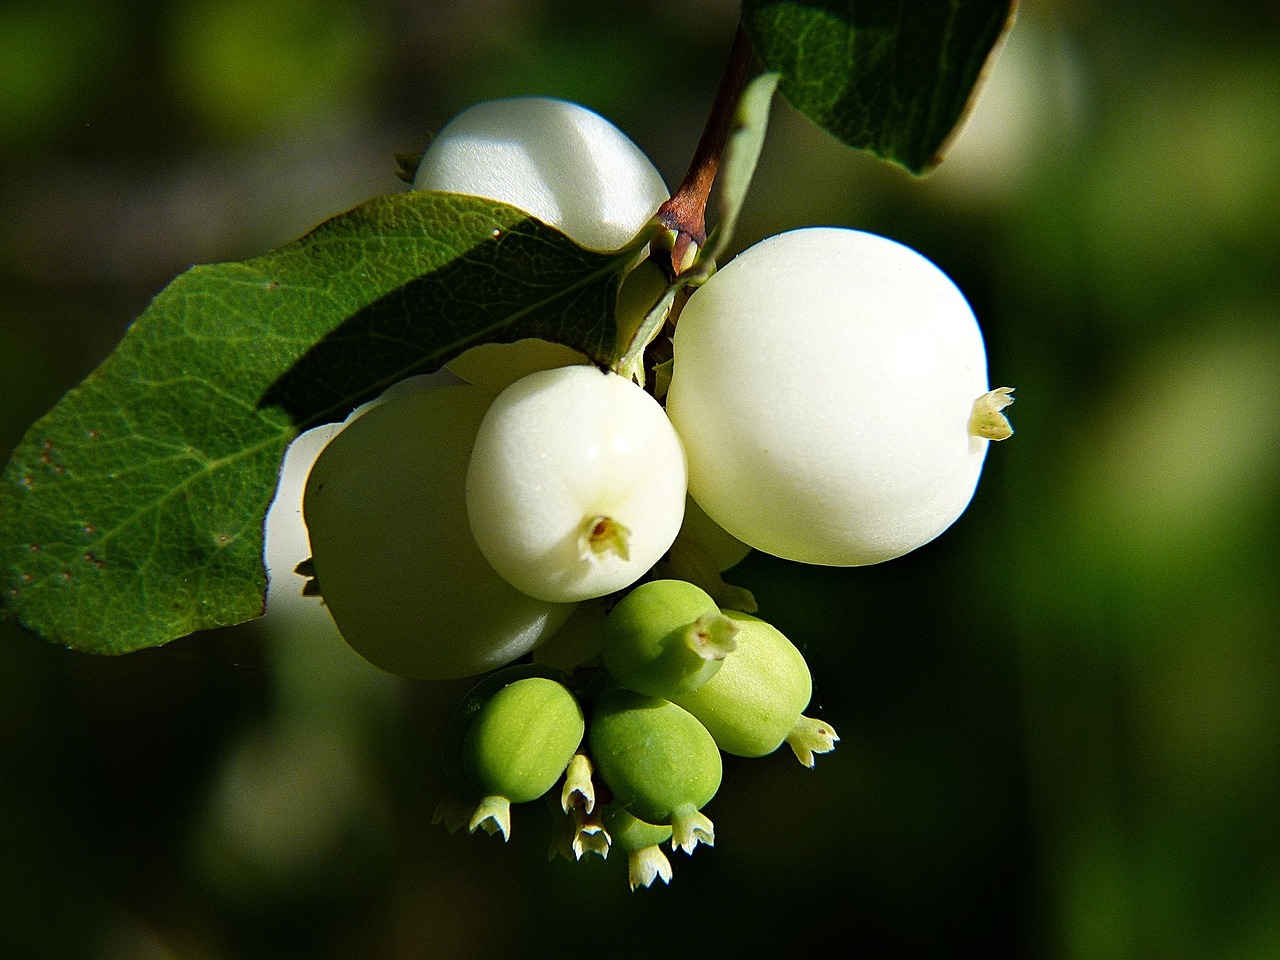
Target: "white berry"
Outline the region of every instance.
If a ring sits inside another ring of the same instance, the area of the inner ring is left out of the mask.
[[[560,602],[600,597],[628,586],[648,570],[671,545],[682,523],[686,490],[686,465],[680,441],[657,401],[629,380],[585,364],[536,372],[514,383],[495,398],[476,436],[466,480],[467,509],[475,542],[494,569],[521,592],[547,601]]]
[[[471,444],[491,398],[472,386],[432,386],[380,403],[350,422],[322,451],[308,476],[303,505],[317,581],[328,608],[347,643],[371,663],[404,677],[439,680],[469,676],[499,667],[525,654],[566,620],[574,607],[552,604],[521,594],[495,573],[477,549],[468,529],[463,489]]]
[[[500,201],[522,209],[589,249],[621,248],[642,229],[669,195],[661,175],[640,148],[609,120],[576,103],[545,97],[518,97],[480,102],[459,114],[439,132],[419,162],[413,189],[453,192]],[[470,383],[495,393],[531,371],[588,362],[588,357],[566,346],[527,338],[514,343],[485,343],[472,348],[448,364],[449,369]],[[628,281],[619,310],[620,337],[639,321],[629,316],[626,290],[644,286]],[[660,286],[637,311],[641,314],[659,297]]]
[[[437,135],[420,161],[413,185],[415,189],[455,192],[501,201],[525,211],[591,249],[610,250],[625,246],[650,219],[669,195],[663,179],[648,157],[617,127],[597,113],[575,103],[547,97],[520,97],[480,102],[457,115]]]
[[[969,304],[948,277],[919,253],[883,237],[848,229],[810,228],[780,234],[753,246],[722,268],[694,293],[678,319],[667,410],[687,449],[690,494],[721,527],[755,549],[800,562],[845,566],[871,564],[899,556],[933,539],[953,522],[970,502],[992,434],[970,426],[976,401],[984,397],[983,410],[1008,402],[1007,396],[989,397],[984,342]]]

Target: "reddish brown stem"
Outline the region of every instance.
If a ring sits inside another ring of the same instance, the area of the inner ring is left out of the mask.
[[[672,197],[659,208],[657,216],[664,227],[675,232],[671,260],[674,273],[678,275],[688,268],[693,253],[706,242],[706,206],[727,142],[732,131],[734,114],[742,92],[749,78],[754,58],[752,49],[743,27],[739,23],[711,111],[685,178]]]

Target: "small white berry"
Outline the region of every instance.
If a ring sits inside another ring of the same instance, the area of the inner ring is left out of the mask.
[[[414,189],[454,192],[497,200],[524,210],[589,249],[610,250],[622,247],[636,235],[669,196],[663,178],[640,148],[610,121],[581,105],[548,97],[518,97],[480,102],[454,117],[429,145],[415,174]]]
[[[468,517],[476,543],[495,570],[525,594],[553,602],[588,599],[624,588],[644,574],[669,549],[682,523],[686,489],[686,466],[680,441],[657,401],[629,380],[586,364],[539,371],[518,381],[496,396],[476,436],[466,480]]]

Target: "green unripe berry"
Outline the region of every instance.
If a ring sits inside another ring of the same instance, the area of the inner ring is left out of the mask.
[[[443,755],[446,771],[456,782],[462,778],[462,747],[467,731],[476,715],[494,695],[507,686],[519,680],[535,677],[540,677],[562,683],[568,679],[567,673],[549,665],[533,663],[522,663],[507,666],[486,675],[473,684],[455,708],[446,726],[443,741]]]
[[[698,689],[672,699],[702,722],[724,752],[743,757],[759,757],[775,751],[785,741],[790,742],[800,761],[811,767],[813,753],[831,750],[836,737],[830,726],[800,716],[810,701],[812,686],[810,671],[802,654],[778,629],[760,619],[732,610],[724,614],[739,626],[738,648],[714,677]]]
[[[710,820],[698,811],[713,798],[721,783],[722,761],[714,739],[694,716],[668,700],[649,697],[624,689],[614,689],[595,702],[588,736],[591,753],[601,778],[613,793],[614,802],[647,823],[672,826],[672,847],[691,852],[699,842],[713,845],[715,830]]]
[[[655,879],[659,879],[669,884],[672,874],[671,864],[661,849],[661,844],[668,842],[672,836],[672,826],[651,824],[637,818],[627,810],[613,805],[604,813],[603,824],[611,838],[612,845],[626,852],[628,859],[628,877],[631,890],[650,886]]]
[[[601,654],[606,668],[619,684],[638,693],[670,699],[679,694],[691,692],[713,677],[735,645],[736,624],[723,615],[710,595],[700,587],[683,580],[667,579],[644,582],[629,593],[608,613]]]
[[[639,819],[629,811],[615,804],[610,806],[604,813],[603,822],[611,837],[613,844],[620,849],[632,851],[669,842],[672,835],[671,825],[652,824]]]
[[[461,744],[461,772],[471,788],[483,797],[469,827],[473,831],[491,820],[504,836],[509,835],[509,805],[536,799],[549,791],[565,770],[581,742],[584,731],[583,713],[577,699],[562,683],[543,677],[529,677],[507,684],[486,701],[469,721]]]

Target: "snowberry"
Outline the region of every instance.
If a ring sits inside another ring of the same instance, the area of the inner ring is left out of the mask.
[[[460,193],[504,202],[528,212],[586,248],[620,249],[642,229],[669,195],[661,175],[641,149],[610,121],[578,104],[546,97],[519,97],[481,102],[460,113],[441,130],[420,160],[413,188]],[[462,379],[495,393],[531,371],[588,361],[581,353],[566,346],[528,338],[514,343],[486,343],[472,348],[447,365]],[[620,337],[630,331],[658,298],[666,281],[642,266],[626,278],[619,305]]]
[[[520,593],[495,572],[476,547],[467,522],[464,483],[472,442],[491,398],[474,387],[461,385],[430,387],[380,403],[351,422],[324,448],[309,474],[302,504],[318,587],[345,641],[369,661],[395,674],[416,679],[449,679],[477,674],[506,664],[527,652],[568,618],[573,606],[555,604]]]
[[[933,539],[957,518],[971,499],[990,439],[1008,434],[998,409],[1008,402],[1007,391],[989,392],[984,345],[977,323],[963,295],[935,265],[909,248],[880,236],[848,229],[808,228],[777,235],[742,252],[695,291],[678,318],[667,410],[688,451],[690,494],[721,527],[750,546],[784,558],[809,563],[848,566],[874,563],[901,555]]]
[[[622,248],[650,220],[669,195],[661,175],[637,145],[608,120],[579,104],[547,97],[518,97],[480,102],[457,115],[437,135],[421,159],[414,180],[414,189],[454,192],[497,200],[524,210],[588,248],[606,250]]]
[[[470,348],[446,364],[448,370],[463,380],[492,394],[497,394],[511,384],[533,372],[562,366],[587,364],[589,360],[585,355],[570,347],[536,338],[526,338],[510,343],[488,342]]]
[[[686,469],[680,441],[657,401],[628,379],[587,366],[568,366],[532,373],[496,396],[477,433],[466,478],[467,510],[476,544],[492,566],[518,590],[551,603],[584,600],[625,588],[646,572],[671,545],[681,525],[686,491]]]

